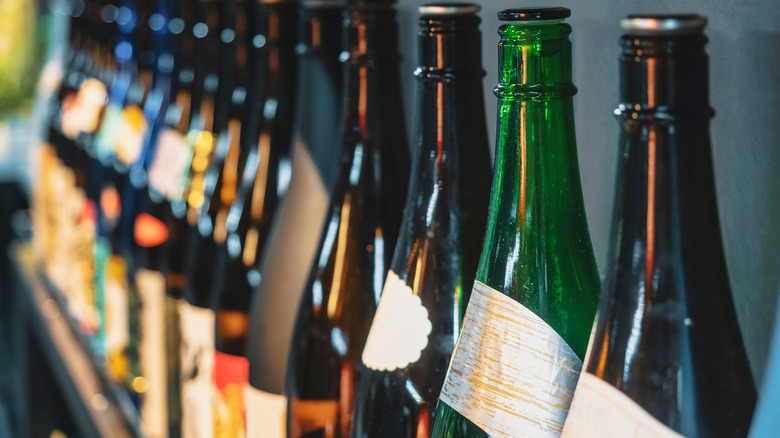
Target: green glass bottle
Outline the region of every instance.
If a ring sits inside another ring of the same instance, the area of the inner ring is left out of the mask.
[[[497,18],[505,22],[499,29],[499,84],[494,91],[498,99],[498,122],[494,177],[485,239],[474,288],[438,404],[432,437],[557,437],[562,428],[582,364],[598,301],[600,282],[590,240],[581,191],[574,127],[573,97],[577,90],[572,83],[570,27],[564,20],[571,12],[565,8],[531,8],[500,11]]]

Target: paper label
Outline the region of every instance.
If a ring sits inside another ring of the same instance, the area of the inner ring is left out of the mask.
[[[246,407],[247,438],[282,438],[286,437],[286,416],[287,400],[284,396],[261,391],[247,384],[244,389],[244,395]]]
[[[476,282],[467,308],[461,333],[452,358],[440,399],[493,437],[559,437],[582,365],[581,361],[561,337],[538,316],[511,298],[479,282]]]
[[[183,134],[173,129],[165,129],[160,135],[154,161],[149,172],[149,182],[150,186],[169,199],[176,199],[181,197],[185,188],[190,164],[192,160],[192,148]]]
[[[625,437],[640,438],[684,438],[683,436],[662,423],[647,412],[642,407],[621,391],[597,377],[584,372],[580,377],[566,423],[561,437],[596,438],[621,438]]]
[[[143,402],[140,413],[143,427],[147,435],[154,438],[168,436],[167,399],[167,380],[166,357],[165,328],[165,278],[160,272],[140,268],[136,274],[136,285],[140,300],[139,318],[141,333],[141,339],[139,345],[139,357],[141,376],[146,382],[147,391],[143,395]]]
[[[115,102],[110,102],[106,107],[101,127],[99,132],[95,140],[95,150],[98,157],[102,160],[110,158],[114,153],[114,146],[117,136],[122,114],[122,107]]]
[[[332,437],[337,436],[340,430],[343,431],[343,435],[338,436],[349,436],[349,429],[351,422],[346,420],[346,427],[339,428],[340,424],[339,417],[339,400],[303,400],[292,398],[290,401],[290,407],[289,414],[291,419],[290,424],[290,436],[298,437],[307,436],[319,436]],[[343,421],[341,426],[344,426]]]
[[[215,408],[215,437],[222,438],[246,438],[244,390],[248,383],[249,362],[245,357],[215,352],[215,386],[217,390],[218,399]]]
[[[147,122],[141,108],[135,105],[129,105],[124,108],[122,112],[115,143],[115,151],[118,158],[125,164],[132,164],[137,160],[141,153],[147,127]]]
[[[209,309],[193,306],[183,301],[179,303],[180,332],[182,411],[182,432],[184,437],[209,438],[213,436],[214,425],[212,404],[214,400],[213,386],[212,382],[214,370],[214,328],[215,320],[214,313]]]
[[[106,102],[108,94],[106,86],[98,80],[90,77],[83,82],[77,94],[72,98],[67,98],[63,103],[63,108],[61,116],[61,129],[66,136],[72,139],[82,132],[87,133],[94,133],[99,128],[101,111]]]
[[[110,255],[104,265],[104,310],[105,344],[109,375],[116,381],[125,381],[129,370],[129,364],[126,352],[130,341],[127,271],[127,267],[123,258],[117,255]]]
[[[369,368],[384,371],[392,371],[406,366],[419,360],[421,353],[428,344],[428,337],[432,328],[428,311],[413,290],[391,270],[388,274],[376,313],[369,332],[362,358],[363,363]]]

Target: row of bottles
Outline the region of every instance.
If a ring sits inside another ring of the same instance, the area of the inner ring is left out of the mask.
[[[606,281],[601,285],[590,240],[580,183],[574,122],[569,9],[547,7],[500,11],[498,125],[492,182],[484,103],[479,6],[465,3],[430,4],[419,7],[416,120],[412,165],[402,110],[397,21],[393,0],[304,1],[74,0],[68,53],[58,94],[54,97],[34,209],[36,240],[48,276],[68,299],[68,309],[91,339],[109,374],[133,395],[148,436],[225,437],[499,437],[746,436],[757,397],[735,315],[720,238],[709,139],[708,63],[701,15],[630,16],[621,23],[618,183]]]

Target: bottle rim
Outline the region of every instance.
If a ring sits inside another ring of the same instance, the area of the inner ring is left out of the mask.
[[[478,13],[481,9],[480,5],[472,3],[466,3],[449,2],[445,3],[427,3],[417,8],[420,15],[453,15],[474,14]]]
[[[529,7],[525,8],[514,8],[502,10],[497,13],[498,19],[502,21],[522,22],[533,21],[560,20],[571,16],[571,10],[564,7]]]
[[[622,29],[632,34],[651,35],[674,35],[687,34],[701,32],[707,24],[707,18],[697,14],[632,14],[621,20],[620,24]]]

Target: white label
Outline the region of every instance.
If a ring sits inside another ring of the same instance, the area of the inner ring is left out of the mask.
[[[287,400],[285,396],[264,392],[254,388],[250,385],[246,385],[244,393],[244,397],[246,409],[247,431],[247,438],[284,438],[286,435],[286,416]]]
[[[179,305],[179,310],[181,333],[181,348],[182,434],[188,438],[212,438],[214,429],[213,414],[214,391],[212,382],[214,370],[215,316],[211,310],[197,307],[182,301]]]
[[[142,334],[139,349],[139,356],[141,376],[146,380],[148,389],[144,395],[143,403],[141,407],[141,419],[146,434],[151,437],[166,437],[168,433],[166,349],[165,340],[165,277],[159,272],[140,268],[136,274],[136,283],[141,303],[139,314]]]
[[[596,438],[621,438],[625,437],[640,438],[684,438],[683,436],[662,423],[648,413],[628,396],[608,383],[588,373],[584,373],[579,380],[569,414],[561,437]]]
[[[452,358],[440,399],[493,437],[559,437],[582,365],[581,361],[561,337],[538,316],[511,298],[479,282],[475,282],[464,320],[463,327]]]
[[[428,344],[428,337],[432,328],[427,309],[423,305],[419,296],[415,295],[411,288],[392,271],[389,271],[375,316],[370,330],[362,357],[363,363],[368,367],[376,370],[389,371],[404,367],[419,360],[421,353]]]
[[[169,199],[181,197],[185,186],[185,180],[193,154],[192,148],[182,133],[172,129],[165,129],[160,135],[153,163],[149,172],[149,185]]]

